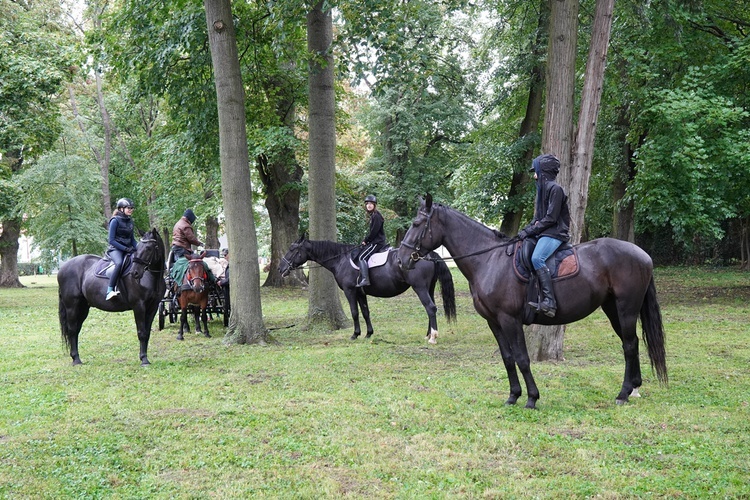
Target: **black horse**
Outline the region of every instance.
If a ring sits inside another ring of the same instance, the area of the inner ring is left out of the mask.
[[[427,336],[429,342],[435,344],[438,333],[436,315],[437,307],[434,301],[435,284],[440,281],[444,312],[449,322],[455,321],[456,311],[453,281],[450,271],[445,263],[436,253],[432,253],[432,262],[419,262],[411,273],[405,273],[400,270],[395,258],[395,251],[390,251],[386,264],[370,269],[370,286],[358,288],[356,284],[359,271],[351,264],[350,253],[357,245],[344,244],[328,241],[318,241],[308,240],[303,236],[291,245],[279,268],[279,272],[285,277],[290,271],[303,265],[309,260],[314,261],[332,272],[338,285],[343,291],[349,303],[354,326],[354,332],[350,339],[355,340],[361,333],[358,309],[358,304],[366,323],[367,331],[366,338],[370,338],[373,332],[366,295],[389,298],[399,295],[412,286],[429,316]]]
[[[120,294],[109,301],[105,300],[108,280],[96,275],[96,268],[102,257],[94,255],[81,255],[67,261],[60,268],[57,278],[59,286],[59,318],[63,340],[68,348],[74,365],[81,364],[78,349],[78,337],[83,323],[87,317],[91,306],[109,312],[118,312],[133,310],[140,347],[141,366],[150,365],[147,355],[152,323],[166,289],[164,277],[165,263],[164,245],[157,229],[155,228],[144,234],[133,255],[131,271],[126,274],[125,265],[119,283]]]
[[[427,195],[403,240],[397,255],[405,270],[422,261],[428,251],[442,245],[451,253],[459,268],[469,282],[475,308],[488,323],[499,346],[509,378],[510,396],[505,404],[515,404],[522,392],[516,367],[520,370],[527,387],[527,408],[534,408],[540,395],[532,374],[522,326],[522,318],[526,301],[526,285],[514,276],[514,259],[506,249],[514,241],[500,236],[489,228],[453,209],[433,202],[431,196]],[[621,240],[602,238],[575,247],[580,263],[578,275],[554,282],[558,310],[554,319],[538,314],[533,322],[541,324],[566,324],[582,319],[601,307],[622,342],[625,360],[624,382],[615,402],[622,405],[642,383],[636,326],[639,315],[652,367],[661,383],[667,384],[665,336],[653,278],[652,259],[636,245]]]

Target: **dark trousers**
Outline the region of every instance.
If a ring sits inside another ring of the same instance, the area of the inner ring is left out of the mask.
[[[107,253],[110,259],[114,264],[114,269],[110,277],[109,283],[109,287],[114,289],[116,286],[118,281],[125,257],[125,253],[115,248],[110,248]]]

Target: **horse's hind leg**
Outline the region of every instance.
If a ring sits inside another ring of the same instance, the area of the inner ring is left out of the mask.
[[[189,332],[189,326],[187,326],[188,321],[187,316],[187,306],[182,308],[180,318],[180,326],[179,331],[177,336],[177,340],[184,340],[184,332],[187,327]]]
[[[617,300],[613,298],[603,303],[602,307],[617,335],[621,338],[625,362],[625,369],[622,387],[616,399],[616,404],[623,404],[627,402],[630,396],[639,397],[638,389],[642,384],[642,377],[639,358],[639,344],[637,334],[637,312],[631,312],[621,304],[619,308]]]
[[[421,302],[428,316],[428,326],[426,338],[430,344],[436,344],[437,340],[438,332],[436,315],[437,309],[432,291],[428,291],[427,289],[420,287],[413,287],[414,290]],[[434,289],[434,284],[432,288]]]
[[[203,334],[201,327],[201,314],[205,318],[205,310],[201,310],[200,306],[194,306],[193,311],[194,320],[196,325],[195,330],[196,334]],[[204,320],[204,327],[205,325],[205,319]]]
[[[359,313],[357,299],[357,291],[353,288],[349,288],[344,290],[346,298],[349,304],[350,308],[350,313],[353,321],[354,327],[354,331],[349,340],[356,340],[360,336],[361,332],[361,328],[359,318]]]
[[[79,334],[83,323],[89,314],[90,308],[85,299],[76,299],[70,304],[66,304],[60,299],[59,308],[60,321],[63,339],[69,350],[73,365],[78,365],[82,364],[79,354],[78,347],[78,342]]]

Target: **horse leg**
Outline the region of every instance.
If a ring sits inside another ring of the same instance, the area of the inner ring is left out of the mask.
[[[187,325],[187,310],[188,306],[186,303],[185,306],[181,306],[180,325],[179,331],[177,336],[177,340],[184,340],[183,334],[185,329]],[[188,327],[187,326],[189,332],[189,325]]]
[[[206,310],[202,310],[200,306],[192,306],[192,310],[195,323],[196,327],[195,330],[196,334],[203,334],[200,321],[201,319],[201,313],[205,311]]]
[[[434,301],[433,292],[421,287],[411,286],[420,300],[428,316],[428,328],[426,337],[429,344],[436,344],[437,340],[438,332],[436,315],[437,307]],[[434,284],[432,289],[434,291]]]
[[[84,298],[76,299],[71,304],[65,304],[60,298],[59,308],[60,324],[63,338],[70,351],[73,366],[82,364],[79,354],[78,347],[78,339],[81,328],[90,311],[90,307]]]
[[[349,304],[350,308],[350,313],[353,320],[354,326],[354,331],[349,340],[356,340],[360,336],[361,332],[361,328],[359,320],[359,314],[357,302],[357,294],[356,290],[352,287],[344,290],[346,298]]]
[[[625,361],[625,371],[621,390],[616,399],[616,404],[621,405],[627,403],[630,396],[640,397],[638,390],[642,383],[642,377],[639,358],[639,346],[637,334],[637,312],[632,312],[623,304],[618,305],[617,299],[611,298],[601,305],[617,335],[621,339]]]
[[[540,395],[530,368],[530,360],[526,346],[524,334],[520,319],[507,317],[494,327],[490,324],[493,333],[497,339],[502,339],[506,349],[511,352],[509,358],[503,353],[503,356],[511,385],[511,394],[507,403],[513,404],[521,394],[520,384],[515,371],[514,362],[523,376],[527,390],[527,401],[525,408],[534,410]],[[503,352],[503,346],[499,340],[498,344]]]
[[[369,307],[366,294],[363,292],[357,295],[357,299],[364,319],[366,323],[366,332],[367,330],[366,338],[370,338],[374,332],[370,317]]]
[[[522,393],[522,391],[516,368],[515,362],[510,345],[499,326],[488,321],[488,324],[495,338],[499,348],[508,377],[510,388],[510,395],[504,404],[511,405],[515,404]]]
[[[150,337],[150,327],[153,320],[153,315],[150,310],[145,310],[145,308],[136,306],[134,309],[134,317],[137,329],[137,334],[140,345],[139,357],[141,362],[141,366],[146,366],[150,365],[147,355],[148,345]]]

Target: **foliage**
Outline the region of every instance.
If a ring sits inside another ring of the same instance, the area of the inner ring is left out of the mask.
[[[269,347],[225,346],[219,337],[187,336],[184,342],[175,341],[176,324],[151,335],[151,367],[143,369],[138,364],[138,344],[131,314],[92,311],[81,333],[82,366],[73,369],[60,344],[57,323],[57,290],[53,276],[23,277],[26,289],[0,290],[0,318],[6,340],[0,366],[0,461],[0,496],[30,498],[69,497],[168,498],[229,497],[318,498],[541,498],[628,497],[742,498],[749,496],[748,471],[750,382],[745,372],[749,351],[747,276],[730,269],[657,268],[656,279],[668,338],[669,388],[657,386],[645,363],[642,396],[621,407],[613,403],[622,378],[622,349],[602,312],[568,327],[564,362],[532,364],[542,395],[538,412],[504,406],[508,382],[492,335],[474,310],[466,281],[456,272],[459,324],[442,330],[436,347],[424,341],[424,316],[416,296],[408,292],[396,299],[369,299],[376,332],[371,341],[348,341],[349,331],[315,333],[301,330],[308,304],[305,290],[262,288],[265,315],[280,344]]]
[[[24,215],[24,222],[29,234],[34,235],[34,245],[55,255],[60,255],[63,259],[73,255],[72,243],[76,245],[77,254],[88,253],[101,254],[106,247],[107,237],[104,220],[101,213],[100,202],[101,177],[96,165],[78,156],[65,156],[58,153],[51,153],[44,156],[26,169],[18,178],[18,185],[23,192],[18,209],[19,213]]]

